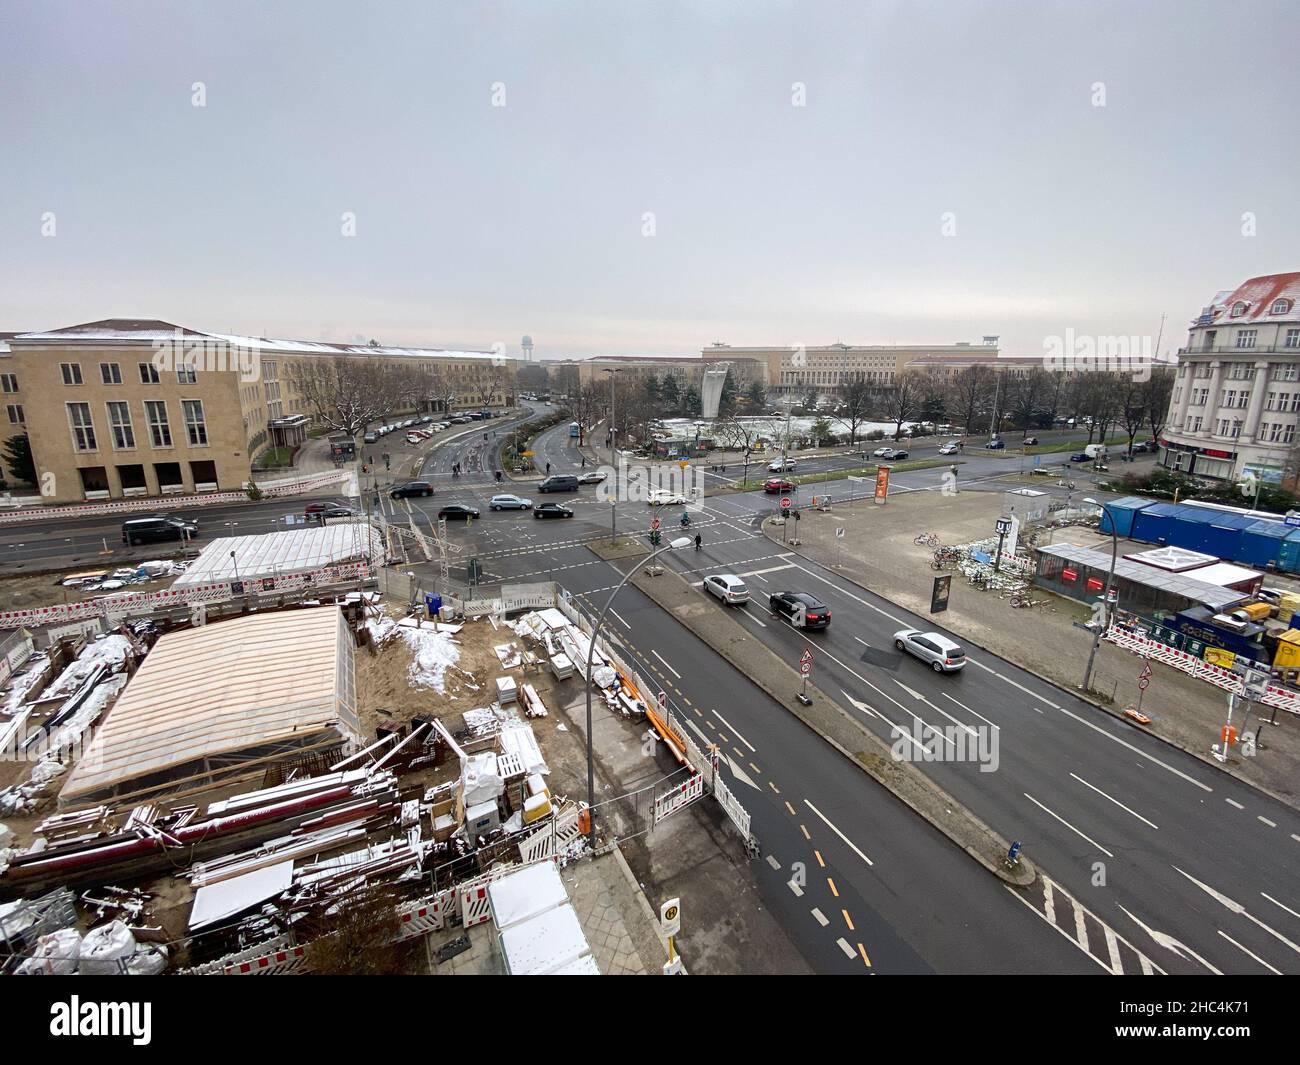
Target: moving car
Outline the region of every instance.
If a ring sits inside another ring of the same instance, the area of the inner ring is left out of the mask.
[[[909,453],[906,449],[892,448],[886,448],[882,457],[887,460],[901,460],[909,457]]]
[[[795,627],[809,629],[827,628],[831,620],[831,611],[823,602],[811,593],[783,591],[770,595],[769,608],[773,614],[786,619]]]
[[[570,518],[574,517],[574,511],[569,507],[562,504],[548,502],[537,506],[533,511],[535,519],[550,518]]]
[[[895,647],[900,650],[907,651],[922,661],[928,663],[937,673],[956,672],[964,668],[966,661],[964,649],[950,638],[934,632],[923,632],[913,629],[905,629],[895,633]]]
[[[892,445],[886,445],[876,449],[872,452],[873,457],[883,457],[892,450]]]
[[[336,518],[356,516],[358,512],[352,508],[344,505],[321,503],[312,503],[305,506],[305,515],[309,518]]]
[[[533,506],[532,500],[511,494],[503,494],[491,496],[490,507],[494,512],[506,509],[530,510]]]
[[[740,577],[732,574],[717,574],[708,576],[702,582],[703,589],[723,602],[730,605],[738,605],[748,602],[750,597],[748,588]]]
[[[538,486],[538,490],[543,493],[567,491],[578,491],[580,484],[578,476],[558,474],[546,477]]]
[[[948,442],[940,447],[937,454],[944,455],[950,455],[959,453],[960,448],[957,442]]]
[[[764,493],[773,494],[793,490],[794,484],[791,480],[781,477],[769,478],[764,484]]]
[[[1032,436],[1028,436],[1023,439],[1022,446],[1035,446],[1039,444],[1039,438]]]
[[[434,489],[431,483],[424,481],[411,481],[401,485],[397,486],[390,491],[390,498],[394,499],[414,497],[425,497],[434,495]]]
[[[671,505],[685,505],[689,502],[682,494],[666,489],[653,489],[648,493],[647,500],[648,505],[654,506]]]
[[[1005,449],[1006,445],[1004,440],[999,439],[995,439],[987,442],[984,446],[986,449],[993,450],[998,450]]]
[[[796,468],[797,462],[791,458],[778,458],[768,465],[768,470],[775,473],[792,471]]]
[[[438,512],[437,517],[441,519],[462,520],[468,518],[478,519],[480,515],[479,509],[463,504],[449,504],[442,507]]]
[[[577,478],[580,484],[595,484],[603,482],[607,477],[606,473],[599,471],[590,471],[579,474]]]
[[[1072,454],[1069,461],[1072,463],[1081,463],[1091,461],[1091,456],[1084,452],[1077,452],[1079,453]]]
[[[198,535],[198,527],[197,523],[173,517],[163,516],[127,519],[122,526],[122,540],[129,545],[163,541],[192,539]]]

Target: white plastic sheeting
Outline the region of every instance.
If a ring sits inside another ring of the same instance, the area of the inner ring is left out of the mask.
[[[379,532],[366,522],[359,521],[296,529],[280,532],[238,537],[222,537],[209,542],[200,555],[172,585],[178,590],[200,584],[226,582],[234,580],[249,581],[293,575],[351,562],[382,559],[384,551],[383,539]]]

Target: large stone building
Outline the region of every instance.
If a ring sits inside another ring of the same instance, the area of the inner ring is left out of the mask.
[[[1167,467],[1201,477],[1236,480],[1249,472],[1270,483],[1280,482],[1295,447],[1300,406],[1300,271],[1256,277],[1219,294],[1192,323],[1187,346],[1182,349],[1165,432],[1161,440],[1160,462]]]
[[[249,480],[253,461],[267,448],[301,444],[321,415],[298,387],[294,367],[329,360],[371,360],[418,371],[428,388],[415,388],[388,413],[500,405],[513,401],[515,361],[490,352],[336,344],[243,337],[200,332],[153,320],[113,319],[44,332],[0,334],[0,389],[5,407],[0,436],[28,435],[42,494],[50,503],[237,489]]]

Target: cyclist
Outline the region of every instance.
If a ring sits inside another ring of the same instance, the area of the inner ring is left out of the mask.
[[[680,525],[684,528],[689,526],[691,520],[689,514],[684,510],[680,519]]]

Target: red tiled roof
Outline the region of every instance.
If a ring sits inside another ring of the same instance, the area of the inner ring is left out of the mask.
[[[1244,282],[1235,290],[1223,297],[1217,296],[1214,304],[1208,310],[1210,317],[1209,322],[1204,322],[1204,316],[1195,324],[1268,320],[1271,316],[1277,320],[1294,315],[1300,306],[1300,272],[1290,272],[1255,277]],[[1290,308],[1285,316],[1272,316],[1269,311],[1278,298],[1290,300]],[[1239,301],[1247,304],[1245,313],[1235,318],[1231,316],[1231,309]]]

